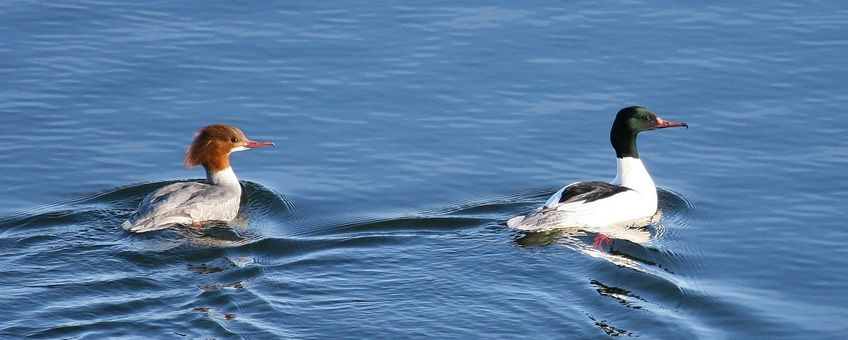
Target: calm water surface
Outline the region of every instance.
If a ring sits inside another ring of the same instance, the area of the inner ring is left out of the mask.
[[[597,338],[607,336],[654,338],[840,338],[848,331],[848,247],[848,179],[846,175],[848,84],[848,7],[840,2],[607,2],[375,4],[356,2],[312,2],[269,4],[77,1],[9,2],[0,3],[0,237],[0,338],[387,338]],[[591,249],[593,235],[521,234],[506,229],[505,220],[536,207],[561,186],[579,179],[612,179],[616,165],[608,141],[609,125],[619,107],[645,105],[668,119],[688,122],[691,128],[648,132],[640,138],[640,152],[660,188],[661,222],[615,239],[606,253]],[[202,170],[182,168],[182,156],[196,129],[216,121],[240,126],[251,139],[276,141],[279,147],[234,154],[231,159],[245,187],[241,219],[202,231],[178,229],[130,236],[119,228],[145,194],[172,181],[202,177]]]

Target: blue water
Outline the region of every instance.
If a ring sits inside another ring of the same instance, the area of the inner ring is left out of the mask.
[[[848,108],[848,5],[831,1],[797,3],[783,0],[745,4],[734,2],[521,2],[397,4],[353,2],[214,3],[70,1],[0,2],[0,254],[0,337],[5,338],[596,338],[610,336],[653,338],[841,338],[848,329],[848,246],[847,210]],[[644,105],[667,119],[688,122],[691,128],[645,132],[639,139],[640,154],[659,185],[662,220],[646,229],[647,243],[616,239],[606,253],[591,249],[592,235],[516,233],[505,226],[506,219],[533,209],[564,184],[584,179],[612,179],[616,166],[607,135],[616,110],[627,105]],[[232,162],[245,187],[240,220],[205,230],[173,229],[138,236],[119,228],[145,194],[172,181],[203,177],[202,170],[182,168],[182,157],[194,130],[217,121],[238,126],[252,139],[275,141],[279,147],[233,154]]]

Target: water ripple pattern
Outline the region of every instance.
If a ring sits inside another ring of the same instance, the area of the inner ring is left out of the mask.
[[[657,339],[704,338],[841,338],[848,331],[846,199],[848,76],[848,7],[834,1],[747,3],[561,2],[418,3],[308,2],[203,3],[73,0],[0,3],[0,278],[0,338],[526,338],[596,338],[618,336]],[[615,111],[626,105],[643,105],[672,120],[687,122],[691,129],[640,134],[639,151],[659,189],[661,218],[646,228],[627,229],[600,250],[592,246],[595,233],[569,231],[535,234],[516,233],[505,226],[506,219],[536,207],[561,186],[579,180],[607,180],[615,176],[615,156],[609,146],[609,129]],[[128,234],[119,227],[146,194],[173,181],[202,178],[202,171],[181,166],[192,132],[213,122],[236,125],[252,138],[277,142],[278,149],[233,154],[230,160],[245,189],[239,219],[201,229],[178,227],[143,235]]]

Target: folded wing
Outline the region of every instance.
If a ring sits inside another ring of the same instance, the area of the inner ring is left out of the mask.
[[[240,195],[228,189],[203,183],[193,182],[182,182],[168,185],[148,195],[139,206],[138,211],[121,225],[124,229],[131,232],[140,233],[164,229],[176,224],[188,224],[210,220],[232,220],[237,215]]]

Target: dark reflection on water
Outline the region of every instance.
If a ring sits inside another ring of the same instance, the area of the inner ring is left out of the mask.
[[[628,290],[616,287],[607,286],[595,280],[591,280],[591,284],[596,287],[597,292],[602,296],[611,298],[625,306],[634,309],[641,309],[642,307],[637,304],[636,301],[644,301],[644,300],[634,295]]]
[[[461,235],[471,231],[489,229],[504,233],[503,218],[520,206],[532,204],[550,194],[549,190],[534,191],[485,202],[471,202],[404,217],[340,224],[316,229],[310,236],[286,236],[285,221],[296,222],[303,217],[293,204],[283,197],[257,183],[244,182],[244,199],[239,218],[231,223],[214,223],[203,228],[176,226],[159,232],[133,235],[120,231],[120,224],[147,193],[172,182],[157,182],[122,187],[55,204],[50,207],[76,206],[78,210],[46,211],[32,215],[6,218],[0,226],[4,241],[16,240],[8,253],[24,254],[15,261],[19,276],[34,279],[50,272],[67,270],[71,262],[61,261],[69,254],[89,257],[81,263],[87,275],[81,277],[73,275],[73,271],[45,280],[17,282],[20,297],[28,299],[49,289],[55,297],[85,295],[93,302],[70,306],[56,305],[37,315],[60,327],[19,326],[6,329],[10,333],[49,337],[60,334],[119,335],[122,323],[110,324],[90,319],[94,323],[73,321],[71,315],[82,312],[107,318],[115,312],[141,316],[152,313],[149,321],[159,324],[174,317],[194,321],[172,328],[173,334],[199,334],[186,329],[185,325],[206,324],[203,335],[227,336],[222,322],[242,319],[241,306],[265,295],[257,290],[267,272],[276,273],[271,280],[282,284],[288,280],[278,276],[284,271],[306,270],[313,272],[328,264],[321,254],[335,254],[357,249],[370,251],[407,244],[409,237],[440,238],[447,233]],[[617,238],[605,256],[613,263],[637,270],[646,266],[663,267],[648,256],[658,250]],[[529,234],[514,240],[521,247],[563,245],[586,253],[599,252],[589,247],[591,235],[575,235],[557,232],[544,234]],[[593,279],[592,284],[602,296],[623,299],[629,292],[608,287]],[[592,320],[598,328],[611,335],[625,335],[631,333],[611,325],[608,320]],[[669,192],[661,192],[663,206],[670,211],[681,207]],[[101,299],[120,293],[126,289],[145,293],[107,302]],[[186,308],[162,309],[159,298],[175,301]],[[334,259],[331,263],[336,266],[351,260]],[[267,329],[253,329],[251,334],[266,334]],[[448,260],[445,265],[466,265],[454,261]],[[670,213],[666,216],[686,215],[679,212]],[[72,226],[89,226],[85,231]]]
[[[578,2],[406,5],[324,2],[210,3],[200,6],[179,2],[92,2],[0,2],[0,156],[0,338],[521,338],[594,338],[612,336],[651,338],[840,338],[848,329],[845,293],[848,221],[845,124],[848,13],[840,2],[692,3]],[[621,230],[600,251],[592,246],[597,234],[566,232],[520,234],[505,228],[505,219],[535,208],[565,183],[614,177],[615,164],[608,133],[613,113],[625,105],[644,105],[669,119],[689,122],[690,130],[649,132],[639,136],[639,152],[659,187],[661,219],[645,228]],[[233,153],[231,161],[245,188],[239,219],[202,229],[179,227],[138,236],[119,229],[146,194],[176,179],[202,176],[202,170],[182,168],[185,148],[199,126],[220,122],[239,126],[251,139],[275,141],[277,150]]]
[[[598,320],[590,316],[589,318],[593,321],[595,321],[595,326],[597,327],[606,333],[606,335],[613,336],[635,336],[632,332],[609,325],[606,321],[602,320]]]
[[[659,241],[670,226],[676,229],[688,229],[687,221],[696,211],[694,204],[675,192],[658,189],[659,207],[658,213],[648,225],[633,225],[617,227],[604,232],[614,238],[612,248],[604,251],[611,252],[628,248],[637,247],[641,244],[647,245]],[[515,240],[516,244],[523,246],[548,245],[556,242],[560,239],[570,237],[584,239],[589,236],[588,240],[592,240],[598,233],[588,231],[578,228],[569,228],[550,231],[523,233]]]
[[[645,226],[622,226],[620,231],[613,232],[608,244],[598,244],[594,243],[599,234],[576,229],[529,233],[520,233],[512,242],[521,247],[536,247],[563,246],[590,257],[605,260],[621,268],[628,269],[653,276],[678,290],[683,288],[679,286],[681,279],[675,273],[675,267],[687,261],[672,251],[664,248],[659,240],[662,236],[664,230],[685,228],[687,226],[674,224],[686,220],[680,217],[690,215],[696,209],[693,204],[680,195],[670,191],[658,190],[662,219],[655,223]],[[606,287],[593,279],[591,283],[597,287]],[[598,292],[603,296],[610,296],[603,291],[599,288]],[[595,323],[603,329],[607,329]]]
[[[13,259],[6,264],[18,269],[5,272],[21,279],[9,286],[24,306],[37,295],[54,301],[31,316],[42,322],[25,324],[5,329],[3,333],[45,337],[74,334],[78,336],[116,336],[126,334],[127,326],[139,322],[108,322],[114,315],[135,315],[146,322],[160,322],[173,319],[189,322],[175,324],[175,334],[193,334],[187,326],[202,327],[202,334],[227,337],[233,335],[221,322],[237,319],[238,302],[227,296],[201,296],[218,291],[248,289],[254,280],[262,276],[262,268],[257,265],[250,248],[260,247],[267,238],[256,224],[266,220],[281,222],[287,219],[297,219],[297,209],[283,197],[256,183],[244,181],[244,199],[239,218],[231,223],[216,222],[201,229],[184,226],[176,226],[161,232],[136,235],[127,234],[120,229],[120,223],[131,214],[135,206],[147,193],[172,182],[158,182],[123,187],[51,205],[57,207],[74,206],[77,210],[48,211],[31,215],[5,218],[0,225],[0,236],[10,246],[4,249]],[[213,323],[187,315],[188,311],[199,311]],[[164,300],[176,303],[176,309],[161,309]],[[200,295],[201,299],[192,303],[191,287]],[[290,251],[299,247],[284,243],[283,249]],[[86,295],[86,302],[66,304]],[[99,317],[79,319],[79,313]],[[209,306],[191,306],[208,302]]]

